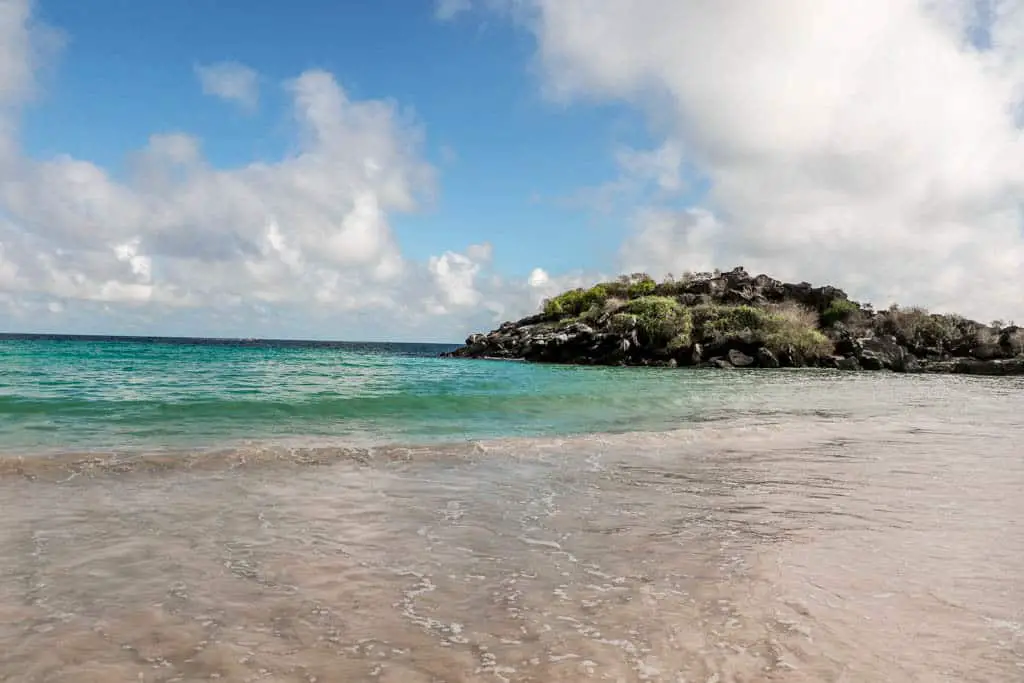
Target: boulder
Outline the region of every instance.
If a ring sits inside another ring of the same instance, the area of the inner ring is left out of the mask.
[[[970,356],[975,359],[980,360],[993,360],[1007,357],[1009,355],[1005,349],[998,343],[993,342],[991,343],[980,343],[970,351]]]
[[[998,359],[989,361],[967,358],[958,358],[953,360],[926,362],[921,364],[921,371],[931,373],[946,373],[997,376],[1024,375],[1024,358]]]
[[[702,362],[703,358],[703,348],[701,344],[697,343],[693,345],[690,356],[691,362],[694,365],[698,365]]]
[[[758,366],[764,368],[777,368],[781,365],[778,359],[769,349],[763,347],[757,350],[756,357]]]
[[[1003,376],[1008,375],[1024,375],[1024,358],[1014,358],[1012,359],[1000,359],[989,361],[984,361],[969,359],[959,359],[954,362],[953,372],[964,374],[989,375]]]
[[[889,369],[901,372],[910,371],[916,369],[917,363],[915,358],[891,336],[882,337],[868,337],[855,340],[853,347],[853,352],[862,369],[873,370]]]
[[[840,370],[861,370],[861,365],[857,358],[853,356],[848,356],[846,357],[840,356],[835,357],[835,367]]]
[[[732,366],[740,368],[751,367],[754,363],[754,359],[737,349],[731,349],[727,355],[727,359]]]

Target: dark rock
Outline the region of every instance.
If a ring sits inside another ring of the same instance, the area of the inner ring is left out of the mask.
[[[883,360],[871,352],[868,352],[858,358],[857,359],[861,367],[866,370],[879,370],[886,369]]]
[[[690,356],[693,365],[698,365],[702,362],[703,358],[703,349],[701,344],[697,343],[693,345]]]
[[[896,341],[895,337],[887,336],[883,337],[863,338],[856,340],[853,350],[862,369],[873,370],[889,369],[901,372],[907,371],[911,363],[912,355]]]
[[[727,360],[723,358],[717,357],[712,359],[708,362],[710,362],[711,366],[720,369],[734,369],[734,366]]]
[[[987,361],[964,358],[959,358],[955,360],[932,362],[922,364],[922,371],[934,373],[948,373],[996,376],[1019,375],[1024,375],[1024,358],[1002,359]]]
[[[979,343],[976,347],[971,350],[969,355],[974,358],[980,360],[993,360],[1007,357],[1013,354],[1008,354],[1000,344],[996,343]]]
[[[807,367],[807,359],[796,349],[791,346],[779,350],[777,357],[781,367],[788,368]]]
[[[844,357],[840,356],[835,357],[835,368],[842,370],[861,370],[861,365],[857,358],[853,356]]]
[[[704,344],[703,353],[705,358],[720,356],[726,356],[733,350],[737,350],[747,355],[755,355],[762,344],[751,330],[747,329],[737,334],[712,341]]]
[[[1006,358],[1011,358],[1019,354],[1021,342],[1020,340],[1024,335],[1024,330],[1015,324],[1002,329],[999,334],[998,343]]]
[[[542,313],[538,313],[524,318],[515,323],[515,326],[521,328],[547,322],[552,322],[556,320],[558,316]]]
[[[749,367],[754,364],[754,359],[737,349],[733,349],[728,352],[727,357],[729,362],[732,366],[740,368]]]
[[[917,373],[922,372],[923,367],[919,360],[914,355],[908,354],[903,358],[902,367],[894,369],[898,372],[909,373]]]
[[[762,347],[756,353],[756,357],[758,366],[764,368],[778,368],[780,365],[778,358],[769,349]]]

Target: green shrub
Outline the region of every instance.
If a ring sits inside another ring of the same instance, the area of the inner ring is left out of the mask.
[[[673,353],[688,347],[692,346],[692,336],[688,333],[679,333],[670,339],[666,347],[668,351]]]
[[[623,309],[625,313],[636,316],[637,326],[649,343],[665,345],[674,340],[681,346],[689,345],[692,331],[692,323],[689,311],[675,299],[661,296],[645,296],[628,302]]]
[[[792,349],[805,356],[818,357],[831,354],[834,348],[831,342],[817,327],[817,316],[815,312],[798,305],[780,305],[762,308],[744,305],[731,306],[711,304],[694,307],[692,314],[693,324],[699,339],[716,341],[749,335],[751,342],[762,344],[770,350],[777,353]]]
[[[834,350],[834,344],[820,331],[813,328],[790,323],[785,321],[781,321],[775,328],[764,337],[764,344],[768,349],[777,354],[792,348],[804,357],[820,357],[831,355]]]
[[[838,298],[831,301],[829,305],[821,316],[821,321],[823,326],[829,327],[841,322],[846,322],[852,318],[860,309],[855,303],[847,299]]]
[[[977,335],[981,328],[978,324],[957,315],[943,315],[931,314],[922,307],[901,308],[894,304],[887,310],[874,317],[873,326],[877,333],[895,336],[900,343],[912,348],[948,348],[969,342]]]
[[[588,309],[595,305],[602,305],[609,295],[607,289],[602,283],[587,289],[579,288],[565,292],[544,302],[543,311],[547,315],[568,316],[578,316]]]
[[[605,312],[604,303],[594,303],[587,309],[580,314],[579,320],[590,325],[595,324],[598,320]]]
[[[614,281],[612,282],[602,282],[599,286],[604,288],[609,297],[624,299],[628,298],[629,283],[619,281]]]
[[[1017,329],[1008,335],[1008,339],[1011,350],[1014,355],[1019,355],[1024,354],[1024,329]]]
[[[609,296],[602,305],[603,312],[608,313],[614,313],[620,310],[627,305],[628,301],[626,299],[615,296]]]
[[[704,304],[692,308],[693,326],[702,339],[725,339],[743,334],[745,330],[749,330],[755,334],[766,331],[770,324],[771,315],[767,309],[744,305],[732,306],[728,305]]]
[[[627,290],[627,296],[631,299],[636,299],[652,295],[657,287],[656,282],[650,278],[646,278],[635,281],[629,284]]]
[[[638,321],[638,316],[631,314],[622,312],[613,314],[610,320],[610,327],[612,331],[621,334],[627,333],[637,325]]]

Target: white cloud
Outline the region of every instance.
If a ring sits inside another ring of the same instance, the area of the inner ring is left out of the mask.
[[[29,93],[32,83],[32,54],[31,35],[27,29],[30,18],[30,7],[28,2],[4,0],[0,5],[0,62],[0,106],[8,106]]]
[[[435,14],[438,19],[443,20],[449,20],[461,13],[467,11],[471,8],[471,0],[436,0]]]
[[[257,162],[235,168],[215,168],[205,158],[200,139],[185,132],[159,132],[129,157],[126,176],[119,179],[91,162],[65,155],[35,160],[17,152],[17,111],[34,86],[33,45],[40,27],[33,26],[27,0],[0,0],[0,131],[8,153],[0,167],[0,306],[12,330],[247,336],[402,338],[453,341],[469,330],[492,325],[502,315],[517,317],[534,311],[541,292],[525,283],[493,276],[491,244],[481,243],[419,262],[404,258],[389,222],[395,214],[415,211],[432,196],[436,172],[421,156],[421,128],[390,101],[353,101],[331,74],[311,69],[282,85],[291,98],[297,141],[296,151],[275,162]],[[255,102],[255,91],[214,78],[211,91],[242,103]]]
[[[204,93],[235,103],[248,110],[253,110],[258,106],[259,98],[259,77],[256,71],[242,64],[229,61],[206,65],[196,65],[195,70]]]
[[[445,304],[456,306],[475,306],[482,296],[475,286],[475,280],[480,271],[480,265],[468,255],[447,252],[442,255],[430,258],[428,268],[436,284],[443,301],[438,304],[435,310],[439,312],[446,312]]]
[[[65,275],[48,279],[50,294],[81,299],[149,299],[184,305],[225,303],[236,300],[299,301],[310,296],[340,309],[357,308],[373,300],[360,289],[367,284],[385,289],[393,285],[405,267],[387,220],[388,212],[415,210],[418,190],[431,186],[434,171],[416,155],[418,131],[398,120],[392,106],[379,102],[352,102],[329,74],[309,71],[287,85],[294,98],[294,114],[304,134],[301,151],[274,164],[256,163],[229,171],[211,168],[201,157],[198,140],[182,134],[155,135],[147,148],[134,155],[134,177],[122,184],[91,163],[66,157],[41,162],[24,160],[18,177],[0,185],[0,200],[31,246],[16,261],[21,272],[59,270]],[[45,280],[28,279],[25,288],[46,289]],[[117,285],[108,280],[112,272],[118,273]],[[10,232],[0,240],[17,238]]]
[[[1024,272],[1024,141],[1017,125],[1024,87],[1024,2],[998,1],[987,16],[970,0],[831,2],[788,0],[698,2],[694,0],[530,0],[545,90],[561,100],[620,100],[643,107],[664,143],[660,153],[626,160],[627,175],[667,188],[676,187],[678,162],[691,165],[711,183],[701,210],[680,212],[649,196],[636,208],[635,230],[623,247],[623,263],[657,272],[739,264],[778,276],[843,285],[853,294],[883,305],[893,299],[960,311],[981,317],[1024,316],[1019,282]]]
[[[688,271],[710,271],[719,265],[717,247],[723,227],[713,214],[704,209],[691,209],[680,211],[652,209],[637,211],[634,228],[622,247],[621,254],[624,272],[642,272],[653,268],[660,275],[671,273],[678,275]]]

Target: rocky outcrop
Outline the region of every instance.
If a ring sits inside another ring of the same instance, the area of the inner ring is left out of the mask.
[[[699,274],[682,280],[656,283],[639,275],[560,295],[545,306],[545,311],[514,322],[506,322],[487,334],[471,334],[462,347],[444,355],[459,358],[513,359],[533,362],[612,365],[690,366],[724,368],[776,368],[813,366],[847,371],[884,370],[903,373],[936,372],[995,375],[1024,374],[1024,331],[1012,325],[1005,327],[988,326],[957,316],[933,315],[919,309],[891,309],[879,312],[849,299],[842,289],[785,283],[764,275],[750,276],[743,268],[736,268],[725,273]]]
[[[1024,375],[1024,356],[1010,359],[980,360],[972,358],[961,358],[952,360],[927,363],[922,366],[924,372],[985,375],[995,376]]]

